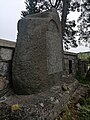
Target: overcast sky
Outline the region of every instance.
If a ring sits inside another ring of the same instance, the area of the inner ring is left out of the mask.
[[[26,0],[0,0],[0,38],[5,39],[13,40],[14,41],[16,40],[17,32],[17,23],[20,18],[21,14],[21,11],[24,10],[25,10],[25,6],[24,1]]]
[[[25,5],[24,1],[26,0],[0,0],[0,39],[10,40],[12,41],[16,41],[17,35],[17,23],[20,18],[21,14],[21,11],[24,10],[25,10]],[[90,48],[86,48],[82,46],[83,47],[77,47],[79,48],[75,49],[74,48],[69,51],[72,51],[76,52],[85,51],[90,51]],[[76,14],[78,13],[73,13],[75,14],[71,14],[70,17],[73,21],[78,15]]]

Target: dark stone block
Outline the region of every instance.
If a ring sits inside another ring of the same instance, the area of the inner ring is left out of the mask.
[[[90,67],[89,70],[87,72],[85,79],[90,82]]]
[[[15,51],[13,62],[12,74],[13,80],[13,85],[16,93],[19,94],[30,94],[44,91],[44,90],[48,89],[52,86],[59,83],[63,69],[63,52],[62,48],[61,31],[61,26],[58,14],[57,14],[56,10],[52,11],[49,11],[42,13],[37,14],[29,16],[20,20],[18,23],[18,31],[17,42],[16,46]]]

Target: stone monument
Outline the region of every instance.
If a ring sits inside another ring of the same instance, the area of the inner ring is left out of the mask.
[[[27,16],[27,17],[20,20],[19,19],[18,26],[18,33],[16,46],[13,60],[12,73],[13,86],[16,93],[19,94],[29,94],[38,93],[44,91],[48,89],[54,85],[59,84],[59,80],[60,81],[63,69],[63,46],[61,38],[62,38],[61,31],[61,25],[60,20],[58,14],[55,9],[41,13],[39,13],[32,15]]]

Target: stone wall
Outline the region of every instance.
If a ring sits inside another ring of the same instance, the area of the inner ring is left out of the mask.
[[[66,75],[66,76],[70,74],[75,75],[78,71],[80,74],[84,74],[87,73],[88,69],[88,61],[86,60],[79,59],[78,54],[76,53],[68,52],[64,51],[64,75]]]
[[[8,86],[6,85],[9,84],[11,79],[12,74],[11,76],[12,72],[12,60],[15,47],[15,42],[8,41],[0,39],[0,95],[2,92],[1,91]]]
[[[15,49],[15,45],[16,43],[11,41],[0,39],[0,76],[6,76],[11,78],[10,72],[11,70],[12,57]],[[81,70],[81,67],[84,74],[86,68],[86,72],[87,70],[87,66],[88,62],[84,60],[80,60],[80,58],[78,61],[77,55],[76,53],[66,52],[64,52],[64,69],[65,71],[63,72],[67,75],[69,75],[69,60],[73,61],[72,62],[72,73],[75,74],[77,70]]]
[[[11,69],[12,59],[15,47],[15,42],[14,42],[3,40],[0,39],[0,76],[3,76],[10,77]]]
[[[75,75],[75,74],[78,69],[78,58],[76,53],[66,52],[64,52],[64,75],[67,75],[71,74]]]
[[[11,67],[12,63],[12,59],[15,48],[16,43],[11,41],[0,39],[0,76],[5,76],[3,77],[11,78],[11,69],[12,69]],[[72,74],[75,74],[77,70],[78,71],[79,71],[83,73],[87,72],[88,62],[84,60],[81,60],[77,58],[77,54],[76,53],[66,52],[65,50],[64,55],[64,73],[65,75],[69,75],[69,60],[73,61],[72,62]]]
[[[86,73],[87,73],[88,69],[88,62],[89,61],[85,60],[78,59],[78,72],[83,75]]]

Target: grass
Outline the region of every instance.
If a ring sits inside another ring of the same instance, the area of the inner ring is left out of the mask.
[[[90,98],[87,98],[86,100],[87,104],[85,106],[85,104],[81,106],[80,107],[78,115],[78,120],[90,120]]]
[[[55,120],[71,120],[71,110],[67,105],[64,110],[61,112],[60,116],[57,116],[59,117]]]
[[[82,74],[78,72],[76,72],[75,78],[80,82],[78,83],[86,84],[90,85],[90,81],[86,80],[85,75],[86,77],[86,74]]]
[[[77,102],[76,104],[68,104],[65,109],[56,120],[90,120],[90,96],[86,97],[85,99],[85,97],[81,97],[78,102],[79,105],[80,103],[80,106],[78,107],[76,107]]]
[[[80,101],[79,99],[79,101],[81,105],[79,109],[78,116],[78,120],[90,120],[90,89],[89,87],[88,95],[86,98],[82,97]],[[89,81],[85,79],[85,74],[83,75],[78,72],[77,72],[75,77],[80,83],[84,84],[88,84],[90,88],[90,81]],[[89,63],[89,65],[90,65],[90,64]]]
[[[90,63],[88,65],[90,68]]]
[[[77,72],[76,76],[75,77],[80,83],[84,84],[88,84],[89,86],[88,85],[89,89],[86,94],[87,95],[83,97],[83,96],[76,102],[78,102],[80,106],[78,107],[76,107],[76,105],[77,103],[72,104],[74,103],[72,103],[67,105],[67,106],[63,112],[62,112],[57,120],[90,120],[90,81],[88,81],[85,79],[85,75],[81,75],[81,74]]]

